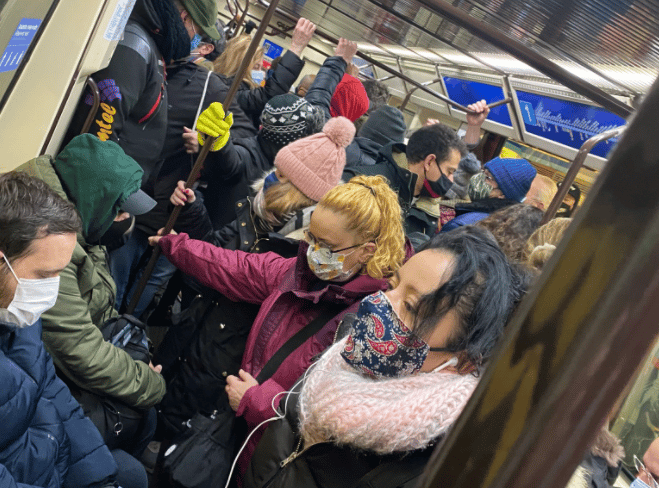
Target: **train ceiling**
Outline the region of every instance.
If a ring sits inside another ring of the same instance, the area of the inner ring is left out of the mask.
[[[542,80],[548,77],[470,32],[465,28],[439,15],[443,3],[461,10],[471,18],[493,28],[508,39],[515,40],[588,82],[611,93],[632,95],[645,93],[659,73],[659,2],[645,0],[455,0],[449,4],[443,0],[280,0],[279,8],[295,16],[303,16],[322,26],[325,33],[357,40],[361,51],[390,62],[398,58],[404,66],[433,69],[434,65],[455,67],[498,74],[507,74]]]

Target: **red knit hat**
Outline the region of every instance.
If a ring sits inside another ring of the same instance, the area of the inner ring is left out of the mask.
[[[332,117],[336,117],[341,116],[346,117],[353,122],[366,113],[369,107],[370,102],[365,89],[361,82],[356,78],[346,73],[336,88],[330,102],[330,113]]]
[[[337,117],[329,120],[325,125],[322,132],[300,139],[289,144],[279,150],[275,158],[274,165],[290,180],[292,184],[308,197],[317,202],[331,189],[337,185],[340,181],[346,161],[345,149],[353,139],[355,132],[355,126],[345,117]]]

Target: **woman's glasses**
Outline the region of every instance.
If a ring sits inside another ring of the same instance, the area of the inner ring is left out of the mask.
[[[634,454],[633,458],[636,469],[639,477],[651,488],[659,488],[659,483],[655,479],[651,472],[647,469],[641,460]]]

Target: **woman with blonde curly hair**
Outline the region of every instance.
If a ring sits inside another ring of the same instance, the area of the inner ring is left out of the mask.
[[[553,254],[558,244],[563,237],[565,232],[572,221],[572,218],[566,218],[560,217],[552,220],[539,228],[529,237],[524,252],[523,259],[530,268],[541,271],[546,263]]]
[[[286,159],[282,167],[293,184],[304,187],[308,196],[319,201],[311,217],[306,240],[300,243],[297,257],[284,258],[274,253],[254,254],[220,248],[206,242],[192,240],[185,234],[151,238],[153,243],[158,243],[166,257],[181,270],[232,300],[260,305],[260,310],[249,332],[241,369],[237,376],[229,375],[226,380],[226,394],[223,399],[238,415],[244,418],[250,431],[272,416],[272,404],[286,392],[311,364],[313,359],[332,343],[339,323],[346,314],[356,312],[360,302],[364,297],[387,288],[387,281],[402,264],[405,258],[405,241],[401,209],[396,195],[382,177],[355,177],[350,182],[335,187],[329,186],[321,169],[312,175],[306,164],[313,155],[310,151],[285,153],[288,146],[283,149]],[[266,365],[285,344],[312,323],[318,330],[291,351],[266,380],[260,382],[256,380]],[[250,439],[239,461],[240,474],[244,472],[264,428],[260,428]]]

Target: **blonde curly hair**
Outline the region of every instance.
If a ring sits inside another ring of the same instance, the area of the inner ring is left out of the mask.
[[[539,228],[531,235],[527,242],[523,257],[528,266],[540,272],[543,267],[550,258],[571,222],[572,218],[555,218]]]
[[[347,228],[351,231],[357,231],[360,237],[366,242],[374,242],[377,246],[374,254],[367,262],[363,272],[376,279],[381,279],[391,275],[402,265],[405,258],[405,238],[402,213],[396,193],[390,188],[386,180],[380,176],[355,176],[347,183],[334,187],[318,202],[318,206],[344,215],[347,219]]]

